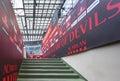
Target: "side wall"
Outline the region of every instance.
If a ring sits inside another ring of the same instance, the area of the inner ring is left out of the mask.
[[[84,51],[107,44],[118,41],[120,40],[120,0],[79,0],[77,4],[67,15],[62,22],[59,27],[56,26],[52,33],[54,32],[53,36],[47,37],[49,38],[42,48],[43,56],[45,58],[53,58],[67,56],[82,52],[83,51]]]
[[[81,74],[89,81],[119,81],[120,79],[119,80],[120,74],[120,43],[117,43],[110,45],[94,49],[86,51],[76,55],[65,57],[63,57],[64,60],[74,68]]]
[[[0,0],[0,81],[16,81],[18,75],[18,71],[22,60],[23,58],[23,41],[21,33],[19,28],[17,22],[14,11],[13,10],[10,0]]]

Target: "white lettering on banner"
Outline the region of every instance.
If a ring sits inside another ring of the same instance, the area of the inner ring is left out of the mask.
[[[14,30],[17,35],[17,31],[15,25],[14,26]]]
[[[9,35],[5,28],[3,26],[2,29],[6,35]]]
[[[71,24],[71,28],[72,28],[81,20],[91,11],[101,2],[99,0],[95,0],[87,9],[87,11],[85,10],[75,21]]]
[[[53,42],[51,45],[51,48],[54,44]]]
[[[87,9],[87,11],[85,10],[75,21],[71,24],[71,28],[72,28],[81,20],[91,11],[101,2],[99,0],[95,0]]]
[[[66,20],[67,23],[68,21],[71,17],[71,15],[69,15]]]
[[[67,31],[71,30],[70,29],[70,28],[71,27],[67,28]]]
[[[15,45],[20,54],[22,54],[22,51],[16,43],[15,44]]]
[[[88,13],[100,3],[100,1],[99,0],[95,0],[87,9],[87,13]]]
[[[54,36],[58,35],[58,30],[54,35]]]
[[[71,28],[75,26],[78,22],[77,19],[71,24]]]
[[[82,12],[80,16],[72,23],[70,27],[68,27],[66,31],[68,31],[74,27],[75,27],[75,25],[79,22],[89,13],[100,3],[100,0],[95,0],[83,13],[82,11],[85,9],[81,7],[80,9],[81,11]],[[70,14],[66,19],[65,22],[64,21],[62,25],[64,26],[70,18],[72,18]],[[55,44],[54,43],[49,46],[51,47]],[[48,50],[45,50],[45,54],[47,51]],[[82,2],[85,0],[81,1]],[[60,38],[62,37],[61,35]],[[56,42],[56,41],[55,40],[55,42]],[[58,41],[57,40],[57,42],[58,42]],[[46,47],[47,49],[47,46]],[[49,48],[48,47],[48,49],[49,49]]]
[[[58,39],[56,39],[56,42],[58,42]]]
[[[84,11],[78,18],[78,22],[84,17],[86,16],[86,11]]]

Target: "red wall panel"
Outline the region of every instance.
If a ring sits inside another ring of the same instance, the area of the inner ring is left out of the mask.
[[[20,65],[23,58],[23,42],[21,33],[16,20],[15,16],[10,0],[0,0],[0,81],[16,81],[17,75],[19,68]]]

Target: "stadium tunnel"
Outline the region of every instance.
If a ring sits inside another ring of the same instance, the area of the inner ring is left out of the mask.
[[[0,81],[119,81],[120,71],[120,0],[0,0]]]

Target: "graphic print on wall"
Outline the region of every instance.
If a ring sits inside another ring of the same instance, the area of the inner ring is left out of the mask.
[[[60,57],[68,55],[70,55],[82,52],[92,48],[107,44],[112,42],[119,41],[120,41],[120,5],[120,1],[118,0],[80,0],[79,1],[75,7],[73,9],[63,21],[59,27],[56,31],[58,33],[55,37],[53,36],[47,40],[48,42],[45,43],[42,48],[43,53],[43,57],[50,57],[48,58]],[[50,41],[51,40],[59,40],[57,41]]]

